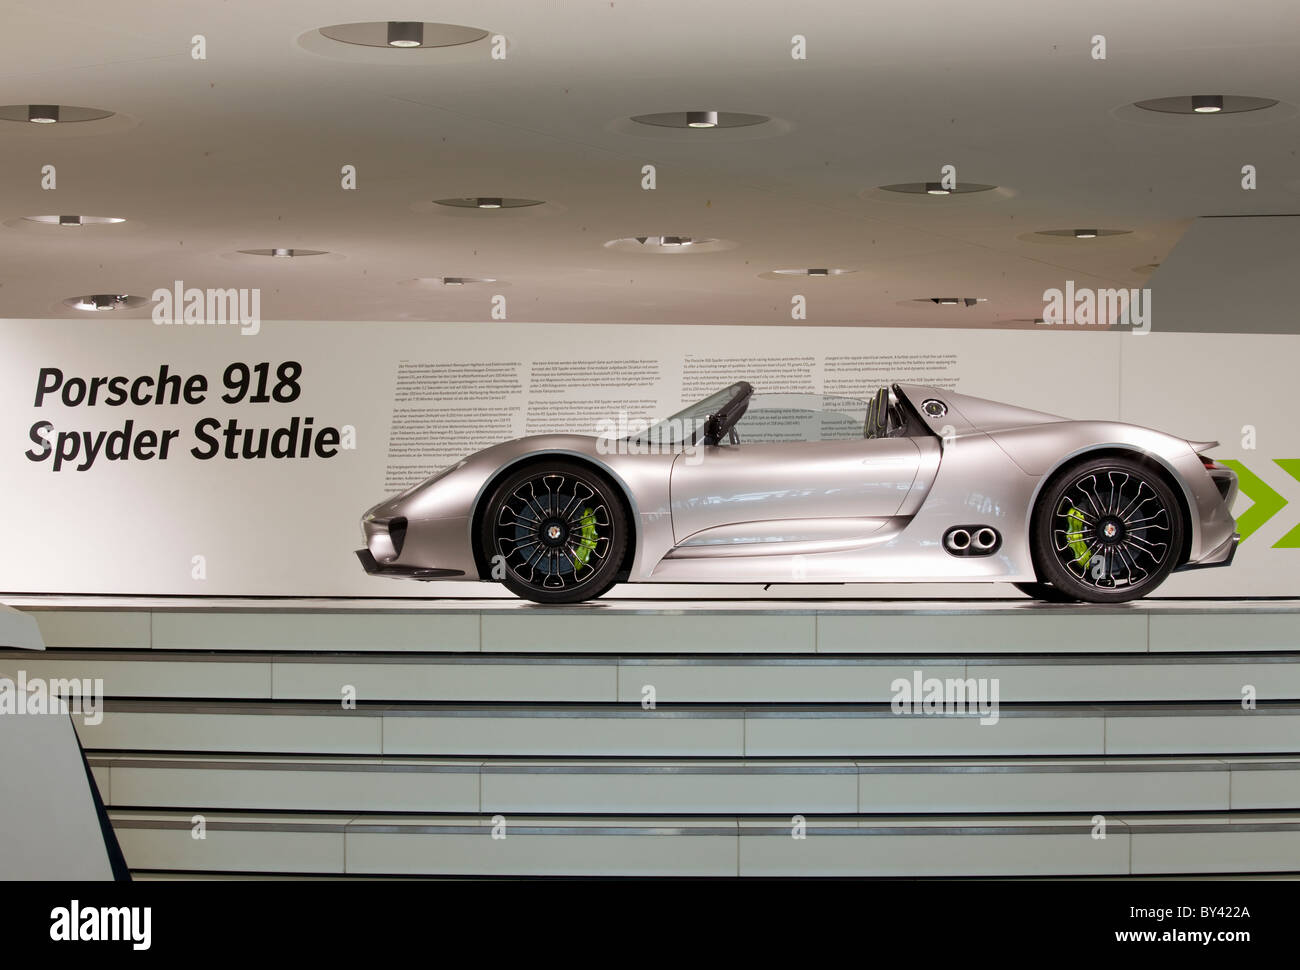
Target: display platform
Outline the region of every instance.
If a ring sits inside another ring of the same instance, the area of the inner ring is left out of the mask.
[[[746,602],[623,600],[556,608],[517,601],[263,600],[5,596],[35,620],[49,648],[42,654],[0,650],[0,673],[20,667],[32,676],[102,678],[103,720],[76,725],[131,870],[142,877],[253,875],[787,875],[956,876],[1300,874],[1300,600],[1147,600],[1116,607],[1058,606],[1018,599]],[[905,689],[933,682],[970,685],[969,703],[900,704]],[[202,816],[205,838],[193,838],[195,815]]]

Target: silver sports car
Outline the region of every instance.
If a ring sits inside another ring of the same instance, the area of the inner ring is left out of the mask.
[[[882,388],[855,413],[844,400],[813,408],[789,395],[767,408],[751,408],[752,385],[740,381],[661,421],[629,431],[625,423],[600,435],[548,434],[517,439],[483,449],[365,513],[362,524],[366,547],[356,552],[367,573],[418,579],[500,581],[517,595],[544,603],[576,602],[599,596],[616,583],[700,583],[1009,582],[1036,599],[1119,603],[1152,592],[1172,571],[1231,564],[1239,538],[1229,509],[1238,489],[1235,473],[1204,455],[1218,442],[1196,442],[1115,421],[1078,421],[910,383]]]

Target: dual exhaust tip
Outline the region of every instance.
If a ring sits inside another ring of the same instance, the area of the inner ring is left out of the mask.
[[[951,528],[944,534],[943,541],[944,548],[953,555],[964,556],[989,555],[996,551],[1001,546],[1001,537],[997,530],[987,526],[956,526]]]

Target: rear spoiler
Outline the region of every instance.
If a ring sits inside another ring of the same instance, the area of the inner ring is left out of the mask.
[[[1200,454],[1211,450],[1220,446],[1220,441],[1189,441],[1188,442],[1195,454]]]

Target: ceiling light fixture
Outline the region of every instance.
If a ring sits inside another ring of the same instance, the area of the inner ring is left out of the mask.
[[[125,294],[93,294],[69,298],[63,301],[64,305],[74,309],[90,312],[102,312],[126,309],[132,309],[148,302],[144,297]]]
[[[895,193],[918,195],[946,196],[953,195],[965,195],[990,191],[999,188],[996,185],[963,181],[958,183],[951,188],[946,188],[942,182],[926,181],[899,183],[877,186],[879,190]]]
[[[427,55],[432,49],[456,47],[481,41],[489,35],[487,30],[469,26],[431,22],[368,21],[328,25],[309,32],[299,39],[299,44],[318,53],[329,51],[333,44],[316,45],[315,38],[331,42],[358,47],[380,48],[386,51],[394,49],[420,49]]]
[[[1166,114],[1232,114],[1257,111],[1273,107],[1279,103],[1276,99],[1239,95],[1211,95],[1189,96],[1184,95],[1143,100],[1134,103],[1135,107],[1148,111]]]
[[[387,45],[396,48],[413,48],[420,47],[423,42],[423,22],[387,22]]]
[[[680,255],[715,252],[735,248],[736,243],[716,238],[681,235],[640,235],[609,240],[603,244],[605,248],[620,252],[653,254]]]
[[[757,126],[772,121],[770,117],[762,115],[733,112],[711,111],[679,111],[677,112],[663,112],[633,116],[630,120],[637,124],[664,128],[725,129]]]
[[[92,225],[118,224],[126,221],[125,218],[82,215],[37,215],[23,217],[23,221],[41,224],[69,227],[78,227]]]
[[[80,106],[64,105],[10,104],[0,106],[0,121],[49,125],[54,124],[64,125],[73,123],[103,120],[114,116],[114,112],[102,109]]]
[[[329,255],[327,251],[290,248],[268,248],[262,249],[239,250],[239,254],[254,256],[270,257],[282,259],[314,256]]]
[[[1086,228],[1076,229],[1061,229],[1039,230],[1021,237],[1023,239],[1032,239],[1032,237],[1050,237],[1063,238],[1069,240],[1106,238],[1132,234],[1133,230]]]
[[[436,205],[455,208],[482,209],[511,209],[531,207],[545,204],[543,200],[502,197],[458,197],[432,200]]]
[[[811,277],[826,278],[838,277],[856,272],[856,270],[842,268],[820,267],[813,268],[794,268],[773,270],[768,273],[759,274],[761,278]]]

